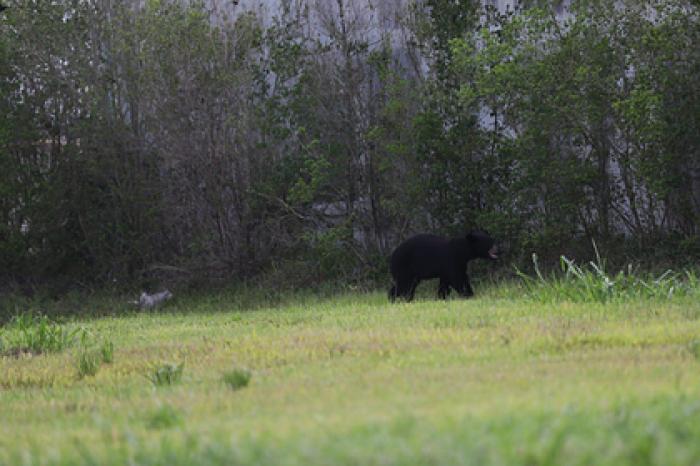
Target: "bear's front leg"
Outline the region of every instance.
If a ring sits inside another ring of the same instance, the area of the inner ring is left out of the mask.
[[[466,271],[458,270],[453,270],[449,282],[450,286],[456,290],[461,296],[467,298],[473,296],[473,291],[470,284]]]
[[[439,282],[438,293],[438,298],[441,299],[446,300],[450,293],[450,286],[447,279],[441,277]]]
[[[462,295],[466,297],[472,297],[474,294],[473,289],[472,289],[468,275],[465,272],[464,288],[464,292]]]
[[[407,296],[407,301],[410,302],[414,299],[415,292],[417,287],[421,280],[417,278],[416,277],[412,283]]]
[[[469,298],[473,296],[473,292],[471,288],[468,283],[464,284],[460,284],[459,286],[453,286],[456,290],[461,296],[465,298]]]

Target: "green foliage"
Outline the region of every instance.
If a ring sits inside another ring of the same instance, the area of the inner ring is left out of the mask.
[[[626,2],[623,9],[611,1],[572,3],[572,17],[558,19],[552,4],[526,8],[516,14],[488,13],[480,33],[450,40],[461,104],[491,110],[492,124],[481,128],[500,160],[510,160],[511,176],[496,175],[502,188],[501,195],[492,198],[491,214],[498,212],[491,222],[509,216],[511,226],[499,225],[515,242],[550,251],[563,247],[581,232],[609,239],[614,228],[621,223],[640,239],[656,235],[660,226],[649,209],[660,203],[681,217],[673,228],[684,229],[694,222],[696,208],[687,196],[692,184],[683,168],[688,152],[680,155],[665,136],[676,132],[684,138],[690,121],[697,121],[675,96],[682,82],[687,91],[700,83],[679,78],[675,71],[698,61],[697,48],[691,47],[697,33],[697,16],[683,14],[681,1]],[[663,115],[671,106],[688,117],[672,119]],[[477,167],[476,172],[492,172],[494,167]],[[687,143],[693,153],[698,146],[695,140]],[[661,65],[678,62],[679,68]],[[660,53],[666,61],[651,57]]]
[[[104,2],[54,1],[40,7],[23,1],[3,12],[0,28],[0,279],[28,288],[51,279],[59,291],[96,282],[125,286],[125,282],[249,279],[258,273],[302,264],[307,282],[370,277],[400,239],[419,231],[460,234],[473,227],[485,228],[511,247],[514,261],[523,264],[536,249],[544,260],[575,256],[572,243],[595,237],[606,243],[630,236],[630,245],[646,253],[662,239],[680,245],[697,243],[700,215],[700,124],[696,115],[700,97],[699,6],[682,0],[584,0],[573,2],[522,1],[515,10],[502,11],[475,0],[427,0],[396,8],[398,35],[377,18],[373,1],[338,2],[340,9],[310,8],[303,2],[285,2],[264,21],[243,7],[211,8],[205,1]]]
[[[108,364],[114,362],[114,343],[110,340],[105,340],[102,344],[99,349],[101,356],[103,362]]]
[[[165,429],[175,427],[183,424],[184,420],[182,414],[177,409],[170,405],[164,404],[149,414],[147,421],[147,426],[152,429]]]
[[[152,366],[149,373],[147,374],[147,378],[154,386],[169,386],[180,382],[183,374],[184,367],[184,363],[177,364],[173,363],[163,363]]]
[[[246,369],[233,369],[228,371],[223,374],[223,382],[230,388],[235,391],[248,386],[249,383],[252,377],[252,373]]]
[[[87,376],[94,376],[98,371],[103,361],[101,353],[93,349],[82,348],[76,356],[76,361],[75,363],[79,378],[83,378]]]
[[[288,195],[289,201],[295,204],[308,204],[319,198],[319,192],[322,188],[326,187],[329,181],[328,177],[328,173],[330,166],[329,162],[322,155],[315,158],[310,156],[300,161],[301,166],[295,174],[299,177],[290,188]],[[313,141],[307,150],[311,150],[317,141]]]
[[[687,345],[687,348],[690,354],[698,361],[700,361],[700,340],[696,339],[692,341]]]
[[[351,265],[357,262],[352,253],[352,231],[350,222],[327,229],[326,231],[309,234],[307,237],[312,249],[311,256],[318,266],[318,270],[321,275],[332,276],[336,276],[345,271],[351,270]]]
[[[630,265],[616,273],[609,272],[606,267],[606,261],[599,256],[596,249],[596,260],[582,266],[562,255],[560,259],[561,272],[545,276],[540,270],[536,253],[532,257],[535,274],[535,278],[517,270],[517,274],[522,280],[523,286],[529,298],[542,302],[558,302],[567,301],[574,302],[607,303],[631,300],[670,300],[677,297],[696,296],[699,283],[696,275],[690,271],[681,274],[668,270],[657,276],[642,274]]]
[[[7,354],[16,354],[27,353],[38,354],[46,352],[59,352],[72,345],[85,336],[85,330],[79,327],[72,329],[50,320],[47,316],[31,312],[27,312],[14,316],[2,330],[0,337],[3,343],[3,351]]]
[[[86,376],[94,376],[98,371],[101,365],[113,363],[114,359],[113,353],[114,351],[114,345],[112,341],[105,340],[101,345],[96,345],[84,338],[81,346],[75,358],[75,365],[80,379]]]

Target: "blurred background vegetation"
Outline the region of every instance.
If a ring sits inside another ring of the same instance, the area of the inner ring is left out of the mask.
[[[274,5],[216,1],[6,0],[0,19],[0,289],[30,292],[48,284],[58,292],[84,287],[178,284],[193,286],[256,280],[277,286],[309,287],[328,282],[372,283],[386,280],[386,258],[401,239],[422,230],[458,236],[475,227],[488,229],[507,248],[505,267],[526,266],[535,250],[542,263],[557,263],[560,255],[582,260],[593,255],[592,239],[611,261],[685,267],[697,261],[700,243],[700,3],[682,0],[585,0],[569,2],[522,2],[510,8],[476,0],[282,0]]]

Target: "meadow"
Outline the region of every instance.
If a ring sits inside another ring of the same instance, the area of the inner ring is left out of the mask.
[[[420,298],[414,303],[388,303],[385,292],[345,293],[329,297],[299,292],[267,307],[236,292],[177,298],[157,312],[125,311],[120,300],[88,299],[82,305],[102,317],[38,318],[38,309],[3,325],[0,365],[0,464],[109,464],[166,465],[265,464],[303,465],[322,464],[627,465],[700,465],[700,291],[693,279],[667,285],[663,276],[648,289],[669,285],[664,292],[610,294],[608,299],[595,295],[562,294],[566,284],[546,287],[531,283],[476,284],[474,300],[432,300],[433,283],[420,288]]]

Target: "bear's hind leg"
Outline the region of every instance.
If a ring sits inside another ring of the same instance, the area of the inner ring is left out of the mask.
[[[465,272],[458,271],[454,271],[449,278],[449,285],[453,288],[458,292],[460,296],[467,298],[473,296],[473,291],[470,284],[468,277]]]

